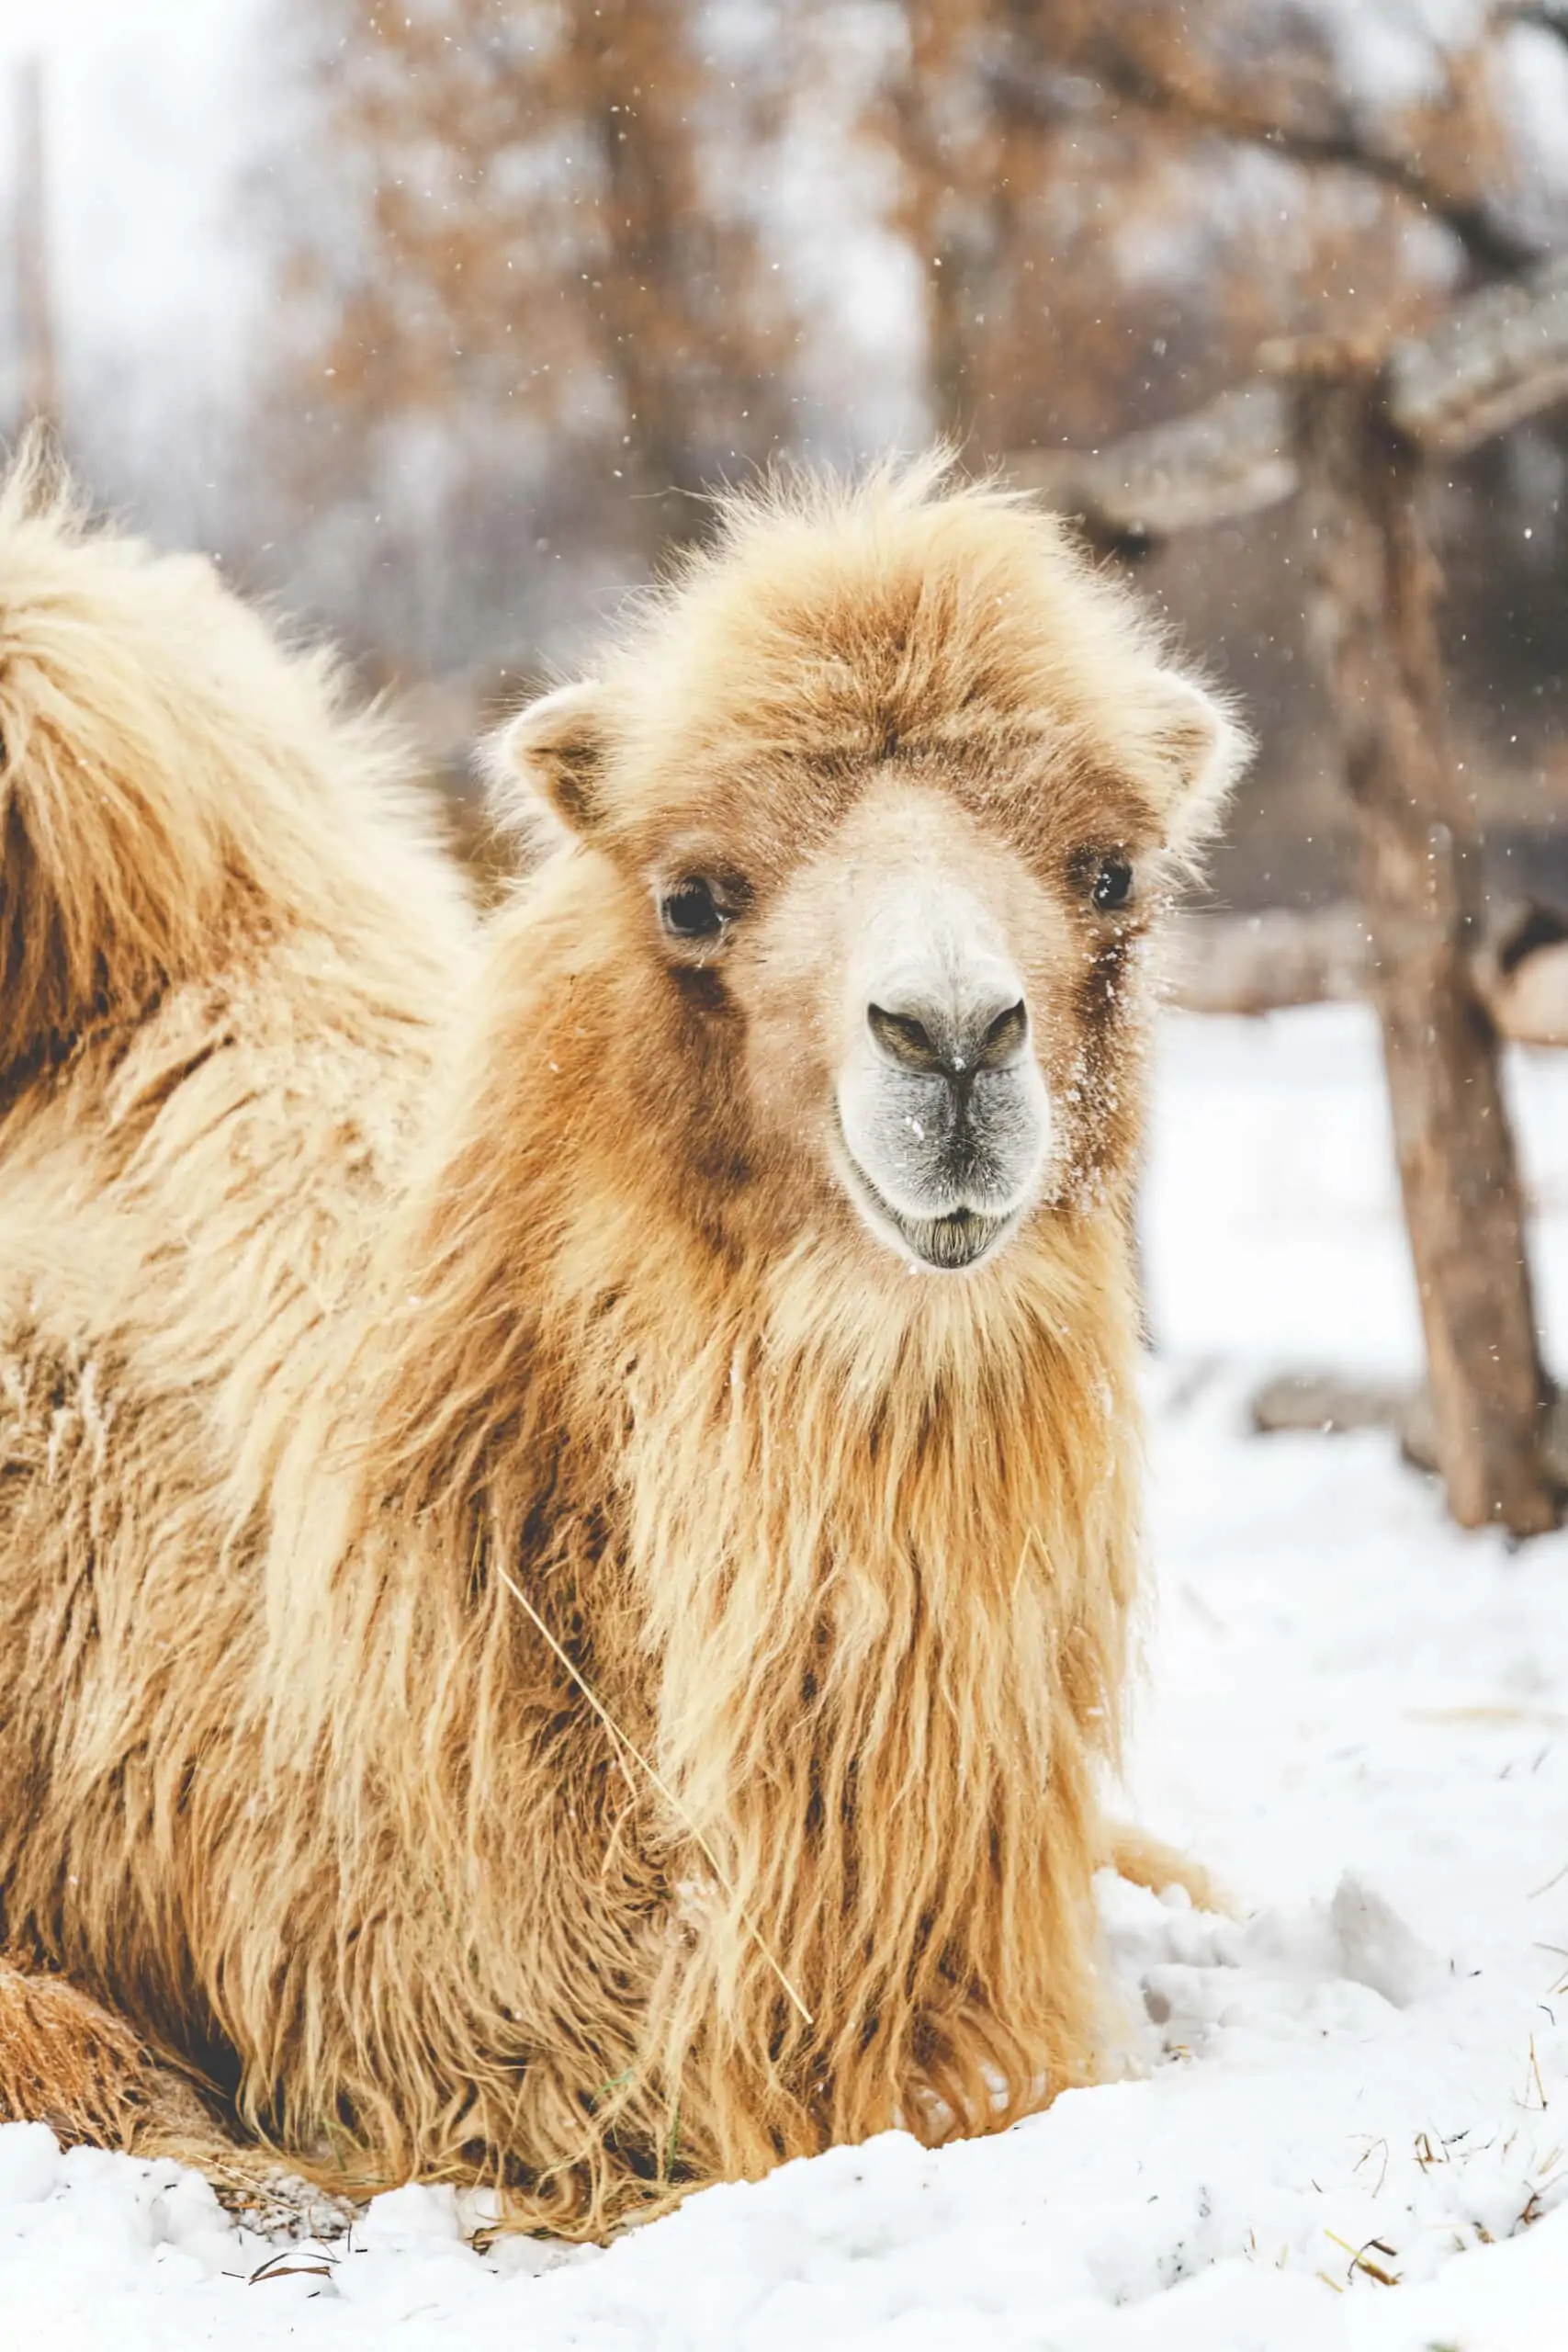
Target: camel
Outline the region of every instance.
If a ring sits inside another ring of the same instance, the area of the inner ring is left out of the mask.
[[[476,914],[385,718],[356,709],[332,662],[265,623],[203,565],[93,527],[34,452],[0,494],[0,2095],[74,2132],[144,2147],[204,2127],[356,2194],[413,2177],[492,2184],[516,2225],[595,2237],[707,2183],[900,2125],[930,2142],[997,2130],[1105,2069],[1112,2033],[1093,1922],[1139,1575],[1139,1424],[1129,1213],[1160,920],[1244,757],[1242,729],[1054,516],[935,458],[842,481],[783,478],[720,502],[715,537],[610,639],[594,671],[524,707],[487,752],[498,816],[535,838],[506,903]],[[1163,1859],[1128,1836],[1115,1859],[1146,1877]]]

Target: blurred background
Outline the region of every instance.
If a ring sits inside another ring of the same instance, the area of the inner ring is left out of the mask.
[[[403,690],[431,755],[461,788],[466,745],[494,699],[570,661],[670,542],[704,529],[700,488],[788,452],[838,461],[949,433],[975,464],[1106,441],[1187,410],[1248,372],[1273,338],[1417,330],[1458,295],[1568,251],[1568,0],[0,0],[0,196],[11,227],[0,300],[0,435],[46,407],[92,492],[164,540],[206,546],[239,581],[344,637],[370,682]],[[1568,407],[1501,436],[1437,485],[1454,722],[1495,860],[1536,892],[1568,902]],[[1222,904],[1312,907],[1344,893],[1349,860],[1328,719],[1303,647],[1304,525],[1290,504],[1171,541],[1142,571],[1194,650],[1247,699],[1264,747],[1213,881]]]

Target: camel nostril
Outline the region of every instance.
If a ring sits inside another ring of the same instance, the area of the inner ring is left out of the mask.
[[[1021,1000],[1005,1009],[992,1020],[986,1030],[978,1058],[984,1068],[998,1068],[1014,1060],[1022,1050],[1028,1035],[1028,1014],[1025,1003]]]
[[[873,1001],[866,1007],[866,1021],[881,1057],[893,1067],[925,1077],[942,1077],[964,1093],[978,1072],[1010,1069],[1022,1057],[1029,1033],[1029,1015],[1021,997],[996,1010],[976,1006],[955,1013],[922,1006],[919,1013],[906,1010],[895,1011]]]
[[[876,1044],[886,1058],[904,1068],[925,1073],[940,1072],[945,1068],[944,1058],[927,1027],[913,1015],[893,1012],[874,1002],[867,1006],[867,1022]]]

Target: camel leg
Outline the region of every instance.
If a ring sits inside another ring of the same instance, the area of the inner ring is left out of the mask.
[[[0,2121],[32,2120],[46,2123],[62,2145],[89,2144],[140,2157],[170,2160],[203,2173],[224,2207],[261,2229],[336,2234],[352,2216],[353,2202],[295,2174],[273,2149],[231,2137],[191,2080],[158,2057],[126,2023],[64,1979],[0,1962]]]
[[[1207,1870],[1176,1849],[1134,1826],[1122,1823],[1106,1823],[1103,1833],[1103,1863],[1129,1883],[1157,1894],[1171,1886],[1179,1886],[1186,1892],[1195,1908],[1220,1913],[1229,1913],[1234,1906],[1215,1886]]]
[[[64,2145],[82,2143],[143,2154],[169,2136],[217,2136],[194,2086],[156,2058],[129,2026],[63,1979],[0,1962],[0,2120],[45,2121]]]
[[[191,2080],[158,2057],[125,2022],[62,1977],[30,1973],[0,1961],[0,2121],[36,2120],[48,2124],[62,2145],[84,2143],[141,2156],[164,2156],[203,2169],[217,2181],[243,2181],[277,2168],[271,2154],[245,2150],[228,2136]]]

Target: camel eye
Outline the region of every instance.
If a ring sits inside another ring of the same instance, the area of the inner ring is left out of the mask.
[[[660,899],[660,917],[667,934],[681,940],[699,940],[719,937],[728,918],[715,894],[712,885],[704,877],[694,876],[684,879]]]
[[[1100,864],[1093,881],[1090,893],[1094,906],[1101,911],[1113,911],[1126,908],[1131,897],[1134,878],[1132,866],[1123,857],[1114,855],[1103,859]]]

